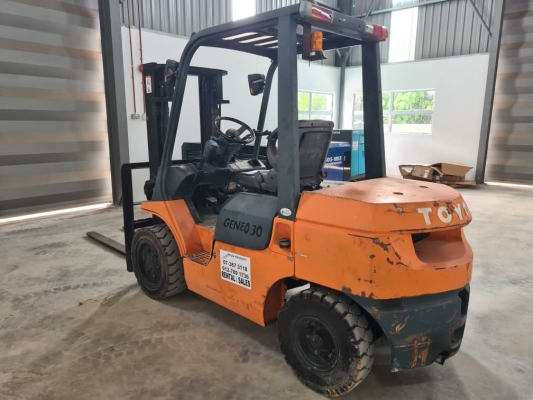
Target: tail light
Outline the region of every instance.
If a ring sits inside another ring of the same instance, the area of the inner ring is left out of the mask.
[[[372,24],[366,24],[365,31],[366,33],[378,38],[383,39],[387,39],[389,35],[388,28],[385,27],[380,25]]]
[[[388,35],[388,30],[386,27],[378,25],[374,25],[374,30],[373,35],[380,38],[385,39],[387,39],[389,34]]]
[[[318,21],[324,22],[329,24],[332,22],[333,16],[333,11],[323,7],[313,4],[312,6],[311,19]]]

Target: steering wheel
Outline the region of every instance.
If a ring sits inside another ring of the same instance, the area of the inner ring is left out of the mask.
[[[256,136],[254,130],[247,125],[243,122],[237,119],[230,117],[225,117],[219,116],[214,120],[213,125],[217,133],[228,141],[239,144],[244,145],[251,143],[255,140]],[[224,133],[220,128],[220,121],[228,121],[233,122],[240,125],[239,129],[229,129]],[[244,132],[248,132],[248,134],[243,136]]]

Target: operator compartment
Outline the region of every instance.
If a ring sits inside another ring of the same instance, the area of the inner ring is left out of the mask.
[[[432,293],[439,293],[464,287],[470,282],[472,271],[472,251],[461,229],[471,221],[470,211],[458,191],[446,185],[393,178],[379,178],[335,187],[313,192],[303,192],[298,211],[295,229],[296,274],[298,278],[313,282],[324,279],[324,266],[328,264],[328,286],[360,296],[381,299],[415,296]],[[340,251],[343,257],[334,257],[318,250],[317,244]],[[398,281],[405,282],[397,286]]]

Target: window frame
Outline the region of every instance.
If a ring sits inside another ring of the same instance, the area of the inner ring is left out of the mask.
[[[329,121],[334,121],[334,112],[335,98],[335,94],[330,92],[315,91],[307,90],[302,90],[298,89],[298,93],[309,93],[309,108],[307,111],[298,109],[298,119],[301,119],[299,114],[307,113],[307,119],[312,121],[311,115],[324,115],[330,117]],[[312,100],[313,94],[319,94],[330,95],[332,100],[331,103],[331,111],[320,111],[312,110]]]
[[[389,109],[387,110],[383,109],[383,118],[388,117],[388,125],[382,124],[388,128],[383,130],[385,134],[398,135],[433,135],[433,126],[436,98],[437,96],[436,89],[432,88],[426,89],[406,89],[382,92],[382,94],[390,94],[389,105]],[[394,110],[394,98],[397,93],[407,93],[410,92],[434,92],[433,105],[433,110],[424,110],[420,109],[410,110]],[[431,115],[432,117],[430,132],[392,132],[393,118],[395,115]],[[364,123],[364,110],[355,110],[357,102],[356,100],[357,96],[363,96],[362,92],[358,93],[354,93],[352,105],[352,128],[353,130],[355,116],[361,116]]]

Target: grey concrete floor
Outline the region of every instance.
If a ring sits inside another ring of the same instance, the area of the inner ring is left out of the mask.
[[[88,242],[84,232],[94,229],[120,240],[121,212],[115,208],[103,211],[37,220],[0,227],[0,399],[316,399],[320,398],[297,381],[278,350],[275,324],[262,328],[190,292],[162,302],[153,301],[142,294],[132,274],[127,273],[123,258]],[[462,191],[474,216],[474,221],[467,229],[467,235],[476,255],[469,315],[462,350],[445,364],[399,373],[390,372],[386,349],[382,349],[371,375],[345,399],[533,399],[533,261],[533,189],[484,187]]]

